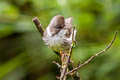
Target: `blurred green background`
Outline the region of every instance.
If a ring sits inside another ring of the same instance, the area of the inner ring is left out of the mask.
[[[40,35],[32,21],[32,18],[36,16],[40,18],[41,23],[44,27],[45,28],[49,23],[50,19],[54,16],[58,14],[60,14],[66,17],[68,17],[72,16],[74,20],[74,24],[75,24],[78,31],[77,34],[77,43],[75,48],[74,48],[72,57],[76,64],[80,61],[82,63],[92,55],[106,47],[112,38],[114,33],[116,30],[120,31],[120,0],[0,0],[0,80],[57,80],[54,76],[59,75],[59,70],[56,65],[55,65],[51,62],[54,60],[60,63],[59,57],[53,52],[45,46],[42,40]],[[120,80],[120,34],[119,34],[114,44],[110,50],[107,53],[100,56],[93,60],[91,63],[84,67],[79,70],[80,75],[82,80]]]

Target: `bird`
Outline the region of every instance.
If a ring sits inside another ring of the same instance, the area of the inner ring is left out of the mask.
[[[75,36],[76,38],[76,33],[77,31],[73,25],[73,19],[72,17],[66,18],[64,18],[64,17],[60,15],[57,15],[53,17],[50,22],[46,29],[44,30],[41,26],[37,18],[34,18],[33,20],[37,26],[37,27],[40,32],[42,36],[42,38],[45,44],[46,45],[50,48],[58,55],[61,57],[61,63],[62,61],[61,67],[61,71],[60,69],[61,74],[65,72],[66,70],[66,69],[67,68],[63,67],[67,65],[67,60],[69,60],[68,58],[70,49],[72,49],[73,45],[74,44],[76,43]],[[78,72],[74,74],[73,77],[76,80],[80,80],[80,77],[78,76]],[[72,70],[74,67],[74,66],[69,64],[67,70]],[[70,58],[70,63],[74,63],[73,62]],[[63,76],[62,74],[60,78],[64,77]]]
[[[74,39],[75,42],[76,33],[77,31],[73,26],[73,21],[72,17],[66,18],[66,20],[63,16],[59,15],[55,15],[57,16],[54,16],[51,20],[44,33],[43,34],[43,38],[42,38],[45,44],[50,48],[56,53],[59,55],[61,55],[60,52],[61,51],[69,51],[69,49],[70,49]]]

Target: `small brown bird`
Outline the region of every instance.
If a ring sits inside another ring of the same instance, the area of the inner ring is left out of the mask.
[[[64,17],[60,15],[56,15],[58,16],[54,16],[51,21],[47,28],[46,29],[43,35],[43,40],[48,47],[49,45],[49,49],[50,48],[57,53],[60,53],[60,51],[64,51],[69,50],[73,41],[74,39],[75,41],[76,32],[76,28],[75,30],[72,23],[72,19],[71,17],[69,18],[64,19]],[[73,34],[74,32],[74,36]]]
[[[74,68],[73,64],[71,65],[72,64],[68,64],[69,56],[70,54],[71,56],[72,51],[73,50],[71,50],[75,41],[76,34],[77,30],[73,27],[72,20],[71,16],[70,18],[68,18],[64,19],[64,17],[60,15],[56,15],[58,16],[54,16],[50,22],[50,23],[46,29],[46,30],[43,29],[40,24],[38,19],[36,18],[33,19],[33,20],[37,27],[43,38],[42,38],[45,44],[50,48],[56,53],[59,55],[60,55],[61,60],[62,64],[61,62],[61,67],[60,71],[61,73],[59,78],[61,79],[59,80],[62,80],[66,78],[67,77],[64,77],[65,72],[67,72],[67,70],[70,70]],[[75,79],[73,80],[80,80],[80,76],[79,78],[78,73],[76,73],[71,76]],[[70,58],[70,63],[74,63],[73,62]]]

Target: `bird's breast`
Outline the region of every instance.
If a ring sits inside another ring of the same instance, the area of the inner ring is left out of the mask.
[[[73,40],[65,36],[66,32],[66,30],[61,30],[59,33],[54,36],[49,36],[43,37],[43,40],[47,46],[48,46],[53,50],[57,52],[61,51],[62,50],[66,50],[70,48],[72,41]]]

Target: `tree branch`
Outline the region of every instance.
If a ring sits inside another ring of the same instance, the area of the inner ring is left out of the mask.
[[[36,26],[42,37],[44,32],[45,31],[41,24],[40,23],[39,19],[36,17],[35,16],[32,20]]]
[[[58,67],[59,68],[61,68],[61,65],[55,61],[52,61],[52,63],[56,64]]]
[[[80,80],[80,76],[78,72],[78,70],[74,71],[76,72],[69,74],[72,76],[73,80]],[[73,66],[72,66],[74,70],[75,67],[73,63],[72,62]],[[80,64],[80,61],[77,66],[77,68]]]
[[[118,32],[119,31],[116,31],[113,38],[106,48],[105,48],[101,51],[90,57],[88,60],[81,64],[79,66],[68,72],[65,74],[67,75],[76,71],[82,67],[88,64],[96,57],[107,51],[110,47],[111,49],[111,47],[115,40],[117,36]]]

